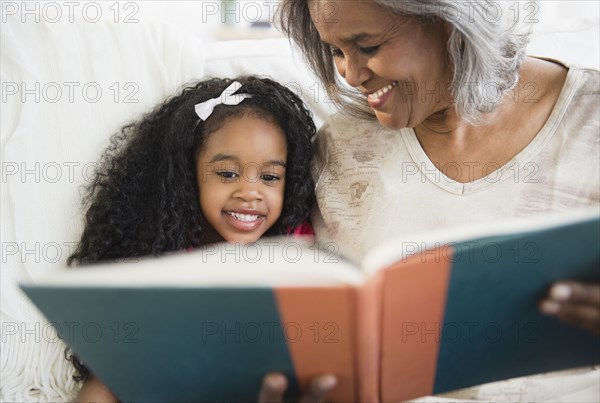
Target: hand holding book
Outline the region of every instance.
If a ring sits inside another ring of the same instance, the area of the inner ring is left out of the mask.
[[[264,378],[258,396],[258,402],[263,403],[283,402],[285,393],[288,387],[288,381],[284,374],[280,373],[268,373]],[[108,403],[116,403],[120,401],[103,383],[96,378],[92,378],[86,382],[78,396],[78,401],[83,403],[87,402],[100,401]],[[299,401],[305,403],[312,402],[322,402],[330,390],[334,389],[337,384],[337,379],[334,375],[326,374],[314,378],[311,382],[310,387]]]
[[[21,287],[54,324],[77,323],[100,331],[71,335],[65,340],[90,368],[122,400],[168,401],[235,400],[281,401],[282,395],[302,401],[399,401],[530,374],[597,364],[600,356],[597,338],[573,326],[566,326],[552,318],[541,316],[536,304],[552,289],[551,300],[562,298],[560,318],[567,319],[585,311],[593,324],[598,278],[599,216],[495,224],[488,228],[424,236],[411,238],[411,245],[418,241],[421,250],[408,256],[398,252],[407,243],[401,239],[378,246],[360,268],[342,260],[323,259],[327,254],[315,254],[315,248],[289,239],[268,239],[236,250],[229,245],[194,252],[124,263],[107,264],[74,271],[58,272]],[[579,279],[570,294],[552,287],[566,278]],[[335,374],[336,385],[327,388],[316,379],[325,374]]]
[[[554,284],[550,290],[548,297],[541,302],[540,307],[542,313],[556,317],[568,323],[579,326],[597,335],[600,335],[600,284],[596,283],[585,283],[573,281],[562,281]]]
[[[284,374],[280,373],[270,373],[264,376],[258,400],[260,403],[273,402],[284,402],[284,395],[288,385],[288,381]],[[331,374],[325,374],[312,379],[310,386],[306,393],[301,397],[300,402],[306,403],[311,402],[323,402],[328,392],[335,388],[337,384],[337,378]]]
[[[571,324],[579,326],[595,334],[600,335],[600,284],[592,283],[585,283],[574,281],[561,281],[554,284],[549,291],[548,297],[540,302],[540,310],[547,315],[555,316],[559,319]],[[271,373],[264,376],[259,396],[259,402],[282,402],[287,387],[288,381],[282,373]],[[336,386],[338,380],[332,375],[322,375],[314,378],[311,383],[311,387],[301,401],[314,402],[322,402],[328,392]]]

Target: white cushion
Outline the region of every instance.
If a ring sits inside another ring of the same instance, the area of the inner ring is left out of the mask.
[[[45,21],[26,23],[12,18],[2,25],[1,35],[2,45],[1,67],[3,100],[1,125],[2,163],[1,229],[2,233],[1,308],[2,319],[1,396],[2,401],[67,400],[73,397],[79,387],[71,381],[72,369],[61,355],[65,346],[54,337],[46,322],[18,289],[16,282],[33,278],[56,266],[63,266],[79,237],[82,227],[79,189],[89,181],[95,165],[111,134],[172,94],[186,82],[210,76],[234,76],[244,74],[259,74],[269,76],[297,90],[309,104],[320,125],[332,107],[323,101],[323,92],[298,58],[294,58],[287,39],[204,44],[198,37],[187,34],[173,26],[155,23],[131,24],[115,23],[108,17],[94,24],[84,21],[53,23]]]
[[[250,74],[270,77],[285,85],[301,97],[311,110],[316,124],[320,127],[328,115],[334,111],[334,103],[327,97],[323,86],[309,70],[298,51],[290,48],[289,40],[283,39],[274,39],[243,41],[228,41],[212,43],[206,46],[205,66],[205,76],[222,77]]]

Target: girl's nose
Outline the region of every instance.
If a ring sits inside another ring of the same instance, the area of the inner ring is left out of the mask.
[[[260,173],[252,172],[246,172],[241,176],[232,197],[241,199],[247,202],[254,201],[261,201],[263,198],[261,190],[260,191],[261,186]]]

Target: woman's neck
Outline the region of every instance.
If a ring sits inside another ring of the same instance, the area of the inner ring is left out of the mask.
[[[520,71],[520,79],[516,88],[505,96],[504,100],[495,111],[484,116],[486,124],[477,126],[468,124],[459,118],[453,106],[432,115],[415,128],[415,133],[423,149],[432,162],[438,167],[453,164],[469,166],[502,166],[512,159],[530,143],[544,125],[551,113],[566,79],[567,70],[555,64],[535,59],[527,59]],[[466,169],[451,178],[462,183],[471,182],[491,173],[469,169]]]

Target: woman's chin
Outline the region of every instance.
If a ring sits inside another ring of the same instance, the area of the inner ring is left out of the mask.
[[[408,123],[407,119],[387,113],[384,113],[376,111],[375,115],[380,124],[385,127],[392,130],[398,130],[403,128],[408,127]]]

